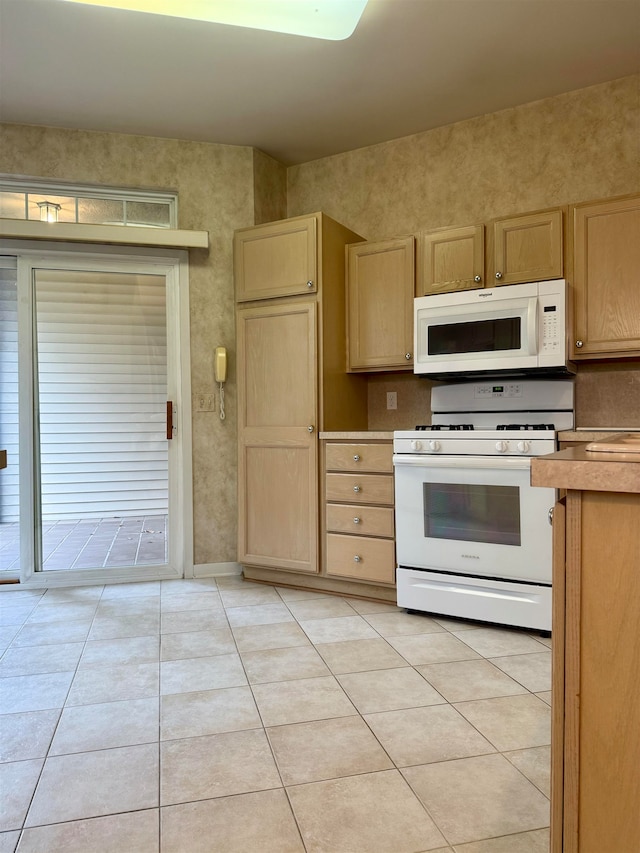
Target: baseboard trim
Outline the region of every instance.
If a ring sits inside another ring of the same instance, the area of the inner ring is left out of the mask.
[[[242,566],[236,562],[220,562],[216,563],[198,564],[193,566],[193,577],[195,578],[231,576],[236,575],[240,576],[242,573]]]

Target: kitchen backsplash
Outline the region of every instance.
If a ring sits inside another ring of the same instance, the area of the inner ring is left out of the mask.
[[[576,427],[626,427],[640,429],[640,359],[627,362],[618,362],[614,365],[580,365],[576,379],[575,393]]]
[[[605,428],[624,427],[640,429],[640,361],[634,360],[629,362],[606,365],[579,365],[575,383],[576,427],[588,427]],[[430,423],[430,390],[434,383],[410,374],[390,374],[371,375],[368,382],[368,429],[374,430],[410,429],[421,423]],[[397,410],[387,410],[387,392],[397,392]]]

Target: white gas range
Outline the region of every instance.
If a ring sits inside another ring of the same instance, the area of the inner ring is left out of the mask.
[[[573,428],[573,380],[533,380],[468,382],[433,387],[431,424],[394,433],[395,494],[398,605],[407,609],[549,631],[551,627],[551,516],[556,496],[554,490],[530,486],[530,458],[555,451],[557,430]]]

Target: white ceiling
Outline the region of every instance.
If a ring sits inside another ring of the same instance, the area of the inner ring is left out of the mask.
[[[640,0],[370,0],[354,36],[344,41],[327,41],[51,0],[0,0],[0,121],[139,134],[253,146],[290,165],[392,139],[631,74],[640,70]]]

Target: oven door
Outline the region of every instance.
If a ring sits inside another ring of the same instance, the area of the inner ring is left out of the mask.
[[[397,563],[401,567],[439,571],[551,585],[552,569],[552,531],[549,512],[555,503],[555,490],[530,486],[530,458],[394,455]]]

